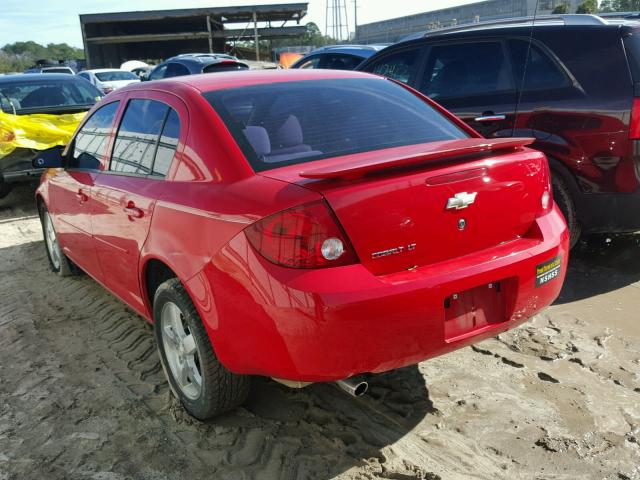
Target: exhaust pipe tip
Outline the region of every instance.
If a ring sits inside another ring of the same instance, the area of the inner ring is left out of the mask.
[[[355,397],[359,397],[365,394],[368,390],[368,384],[366,381],[353,377],[346,379],[337,381],[338,386],[346,392],[351,395]]]

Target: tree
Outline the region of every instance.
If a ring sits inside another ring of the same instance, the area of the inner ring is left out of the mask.
[[[0,49],[0,73],[5,72],[20,72],[32,66],[39,60],[52,60],[55,62],[62,60],[74,60],[84,58],[84,50],[79,48],[72,47],[65,43],[58,44],[50,43],[45,47],[33,41],[15,42],[11,44],[7,44]]]
[[[567,4],[560,4],[555,7],[551,13],[554,14],[568,14],[569,12],[569,5]]]
[[[597,12],[598,10],[597,0],[584,0],[578,7],[576,11],[577,14],[593,14]]]

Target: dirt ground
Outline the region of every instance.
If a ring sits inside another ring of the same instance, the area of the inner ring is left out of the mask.
[[[573,258],[565,287],[556,304],[520,328],[479,344],[419,365],[372,378],[368,395],[355,400],[332,385],[318,384],[294,391],[268,380],[257,379],[247,405],[207,424],[188,417],[170,394],[160,369],[150,327],[87,276],[59,279],[48,270],[39,222],[29,188],[20,188],[0,203],[0,480],[61,479],[121,480],[128,479],[400,479],[640,479],[640,249],[637,238],[623,238],[584,245]]]

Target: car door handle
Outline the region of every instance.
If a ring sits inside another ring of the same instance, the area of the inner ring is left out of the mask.
[[[136,207],[134,203],[130,201],[127,205],[123,210],[126,213],[130,220],[132,220],[135,218],[143,218],[144,214],[143,210],[137,207]]]
[[[506,119],[506,115],[502,114],[497,114],[499,115],[484,115],[474,118],[474,121],[481,122],[491,122],[504,120]]]
[[[82,190],[84,189],[79,189],[77,193],[76,192],[76,196],[81,204],[87,202],[89,198],[87,194]]]

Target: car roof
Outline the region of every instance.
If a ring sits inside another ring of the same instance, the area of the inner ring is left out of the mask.
[[[413,40],[467,33],[474,33],[493,32],[497,30],[513,29],[517,30],[534,28],[554,27],[563,26],[567,27],[614,28],[621,26],[640,26],[640,23],[630,18],[609,18],[605,16],[585,14],[570,14],[560,15],[547,15],[510,18],[458,25],[439,29],[417,32],[403,37],[396,45]]]
[[[208,74],[187,75],[158,80],[151,82],[141,82],[130,85],[117,91],[121,92],[137,90],[160,89],[170,91],[174,85],[189,86],[201,92],[230,89],[256,85],[299,81],[356,78],[363,78],[382,79],[383,77],[367,73],[344,70],[298,69],[283,69],[279,70],[250,70],[219,72],[214,75]]]
[[[20,73],[22,74],[17,74],[0,77],[0,84],[5,83],[38,83],[44,80],[52,80],[81,81],[85,82],[87,80],[77,79],[75,75],[71,75],[62,73],[51,73],[47,74],[37,73]]]
[[[345,44],[343,45],[334,45],[324,46],[314,50],[306,55],[312,55],[322,53],[336,53],[351,54],[365,57],[373,54],[380,50],[384,49],[387,45],[380,44],[364,45],[357,45]]]
[[[126,70],[124,70],[116,68],[104,68],[100,69],[91,69],[83,70],[83,72],[97,73],[108,72],[129,72]]]

